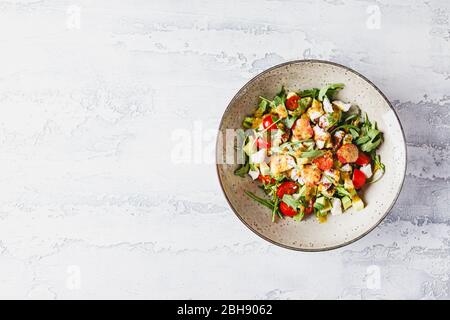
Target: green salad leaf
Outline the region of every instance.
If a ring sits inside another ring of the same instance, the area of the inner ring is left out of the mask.
[[[313,89],[309,89],[301,91],[298,92],[298,95],[303,98],[306,97],[310,97],[312,101],[312,99],[316,99],[318,96],[320,89],[316,88],[311,88]]]
[[[242,165],[234,171],[234,174],[241,177],[245,177],[245,176],[250,170],[250,165],[248,159],[248,157],[246,157],[246,163]]]
[[[249,191],[245,191],[245,194],[250,197],[250,198],[254,200],[262,205],[263,205],[271,209],[273,209],[275,204],[268,200],[257,196],[253,193]]]
[[[323,87],[320,90],[317,97],[319,101],[323,101],[325,94],[330,100],[333,98],[337,91],[338,91],[344,88],[344,84],[340,83],[335,83],[337,84],[330,84]]]

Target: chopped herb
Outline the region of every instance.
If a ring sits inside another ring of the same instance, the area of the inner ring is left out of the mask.
[[[344,123],[346,123],[350,121],[351,120],[356,119],[354,118],[358,117],[358,114],[353,114],[349,116],[344,120]]]

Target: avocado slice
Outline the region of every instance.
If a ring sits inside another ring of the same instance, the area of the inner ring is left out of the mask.
[[[341,200],[344,210],[346,210],[351,207],[352,203],[351,199],[347,196],[344,196]]]

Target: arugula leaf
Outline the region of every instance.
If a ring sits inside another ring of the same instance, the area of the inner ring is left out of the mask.
[[[370,139],[370,137],[366,135],[362,136],[355,141],[356,144],[359,145],[363,144],[369,141]]]
[[[272,100],[270,100],[262,96],[259,96],[259,99],[266,101],[266,103],[271,104],[272,102]]]
[[[367,133],[367,134],[371,140],[374,140],[381,132],[376,129],[370,129]]]
[[[275,215],[278,211],[278,214],[281,218],[281,215],[278,210],[279,199],[278,198],[275,193],[274,196],[274,200],[275,200],[272,210],[272,222],[276,221],[275,220]]]
[[[356,126],[348,124],[344,124],[344,125],[339,126],[335,128],[330,132],[333,133],[336,131],[340,129],[350,129],[350,128],[356,131],[356,132],[361,131],[359,130],[361,129]]]
[[[309,89],[298,92],[298,95],[303,98],[305,97],[309,97],[313,99],[317,98],[317,97],[319,93],[320,89],[316,88],[311,88],[313,89]]]
[[[322,102],[325,96],[325,95],[331,100],[334,96],[337,91],[342,89],[344,88],[344,84],[340,83],[335,83],[337,84],[330,84],[325,86],[321,88],[318,95],[318,100]]]
[[[273,101],[273,106],[274,108],[280,105],[283,105],[284,107],[284,102],[283,98],[282,98],[278,96],[276,96]]]
[[[372,152],[370,151],[374,150],[381,144],[382,140],[383,139],[379,139],[375,141],[369,141],[365,143],[361,146],[361,150],[364,152]]]
[[[246,157],[246,163],[243,165],[242,165],[234,171],[234,174],[241,177],[245,177],[246,173],[247,175],[250,169],[250,165],[248,161],[248,157]]]
[[[358,132],[354,129],[353,128],[349,128],[349,131],[353,138],[353,139],[357,139],[359,136]]]
[[[252,199],[257,202],[273,210],[274,206],[274,205],[275,204],[268,200],[257,196],[253,193],[248,191],[245,191],[245,194]]]

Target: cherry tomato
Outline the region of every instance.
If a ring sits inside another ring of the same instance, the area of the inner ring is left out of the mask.
[[[323,171],[330,170],[333,166],[333,160],[329,155],[326,155],[316,158],[312,161],[319,169]]]
[[[274,123],[271,115],[266,115],[262,120],[263,128],[266,129],[270,128],[270,130],[278,129]]]
[[[366,182],[366,177],[364,173],[360,170],[358,169],[354,169],[353,173],[353,177],[352,181],[354,186],[356,189],[360,189]]]
[[[298,189],[299,188],[297,184],[296,183],[291,181],[289,181],[282,183],[278,188],[277,193],[277,197],[281,199],[282,199],[285,194],[291,195],[295,193]]]
[[[362,152],[359,152],[359,155],[355,163],[361,166],[368,164],[371,162],[371,158],[366,154]]]
[[[353,144],[345,144],[339,148],[337,152],[337,156],[339,161],[343,164],[350,163],[354,163],[358,158],[359,152],[357,147]]]
[[[291,217],[296,215],[299,213],[296,210],[285,203],[283,202],[281,202],[279,206],[281,213],[282,213],[287,216],[291,216]]]
[[[260,137],[258,137],[256,141],[257,147],[260,149],[269,149],[270,147],[270,143],[266,141]]]
[[[288,110],[293,111],[298,108],[298,102],[300,98],[299,96],[295,95],[294,95],[287,99],[285,105]]]
[[[272,184],[276,182],[276,180],[272,178],[268,175],[262,176],[264,175],[259,175],[258,178],[259,181],[265,184]]]

